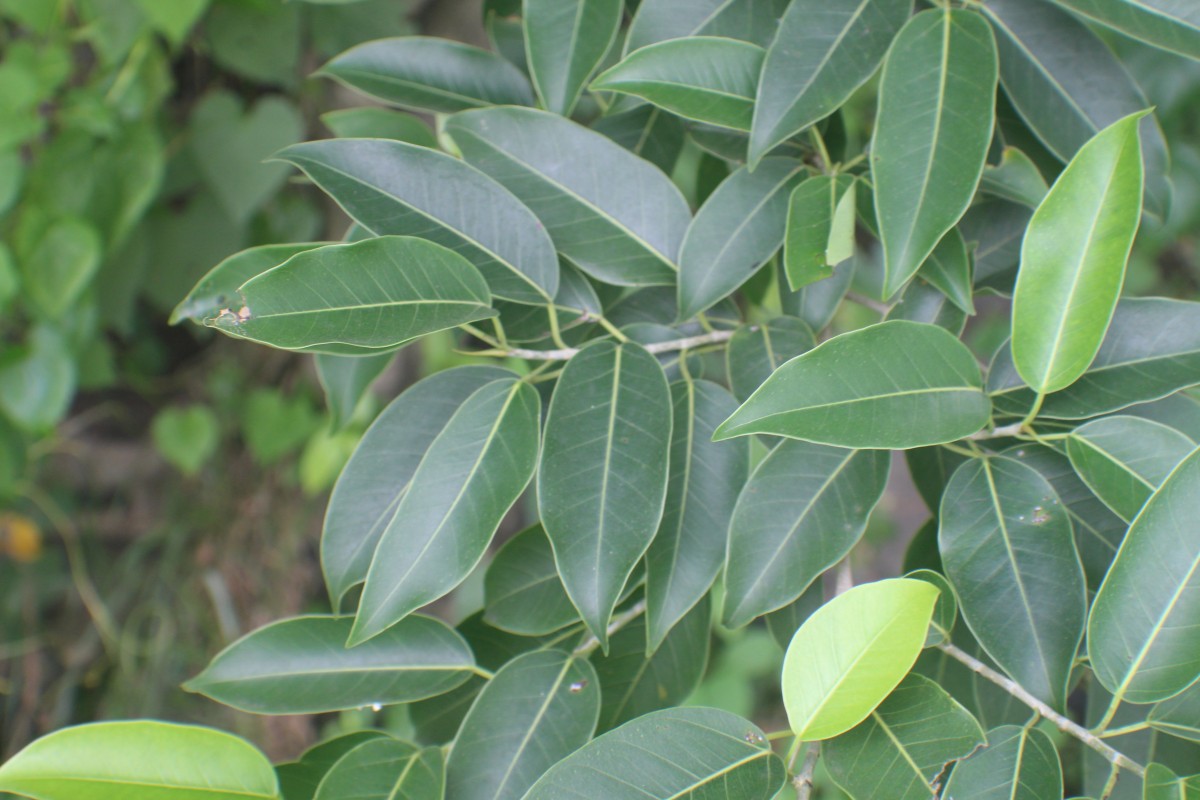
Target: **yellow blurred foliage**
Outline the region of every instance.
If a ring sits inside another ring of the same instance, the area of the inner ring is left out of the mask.
[[[42,552],[42,534],[37,524],[23,515],[12,513],[0,514],[0,552],[18,562],[29,563],[37,559]]]

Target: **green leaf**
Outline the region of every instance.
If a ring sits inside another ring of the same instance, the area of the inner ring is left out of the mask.
[[[458,800],[519,800],[548,768],[586,744],[594,733],[600,709],[601,691],[595,671],[587,661],[556,650],[529,652],[508,662],[485,686],[463,722],[448,761],[447,795]]]
[[[332,425],[335,430],[342,428],[349,422],[357,407],[371,385],[387,368],[394,360],[396,354],[388,352],[376,355],[360,356],[344,356],[321,354],[315,356],[315,365],[318,379],[324,391]]]
[[[945,788],[944,796],[962,800],[985,800],[985,798],[1006,797],[1016,800],[1059,800],[1063,797],[1063,779],[1058,754],[1050,737],[1040,729],[1007,725],[987,731],[987,746],[956,766]]]
[[[860,798],[887,797],[896,800],[915,800],[937,796],[939,778],[949,763],[970,753],[985,742],[984,733],[975,718],[936,683],[920,675],[910,673],[863,722],[849,731],[822,744],[822,757],[835,782],[852,796]]]
[[[855,271],[855,260],[851,259],[835,268],[831,277],[806,286],[797,291],[790,291],[781,265],[778,271],[777,280],[781,307],[784,313],[801,319],[814,331],[822,331],[829,325],[850,285]]]
[[[672,171],[683,148],[685,137],[685,130],[682,122],[675,116],[651,105],[643,105],[638,108],[622,113],[602,117],[592,125],[592,129],[606,136],[636,155],[650,162],[668,174]]]
[[[75,217],[65,217],[50,224],[26,257],[21,259],[24,289],[28,297],[41,312],[52,318],[60,318],[76,302],[88,287],[100,265],[103,247],[99,233],[91,223],[84,219]]]
[[[283,349],[338,353],[341,345],[378,350],[394,347],[422,335],[495,315],[487,287],[480,273],[464,258],[443,247],[421,239],[388,236],[345,245],[332,245],[300,253],[273,269],[249,280],[237,289],[237,304],[206,319],[204,323],[236,338],[243,338]]]
[[[771,636],[782,650],[786,650],[798,628],[824,603],[823,582],[818,580],[813,582],[796,600],[781,608],[766,615],[764,619]]]
[[[737,496],[749,472],[749,443],[713,443],[711,438],[717,424],[736,408],[736,401],[726,390],[710,381],[680,381],[671,385],[673,419],[667,494],[661,524],[646,555],[647,626],[649,650],[654,652],[674,625],[705,595],[721,568],[726,544],[726,533]]]
[[[1174,0],[1055,0],[1056,3],[1084,17],[1157,47],[1195,59],[1200,59],[1200,8],[1186,1]]]
[[[1148,499],[1166,477],[1196,446],[1190,438],[1164,425],[1135,417],[1118,415],[1092,421],[1074,430],[1066,441],[1068,454],[1077,473],[1099,498],[1126,522],[1132,521]]]
[[[25,345],[8,349],[0,355],[0,410],[19,427],[29,431],[42,432],[50,429],[66,415],[77,384],[76,364],[66,341],[61,333],[47,325],[36,325],[31,330]]]
[[[414,115],[389,109],[371,106],[333,110],[321,115],[321,122],[339,138],[379,138],[396,140],[433,149],[438,146],[435,135],[421,119]]]
[[[152,0],[137,0],[137,5],[150,24],[161,33],[176,47],[185,40],[189,32],[202,15],[209,5],[209,0],[177,0],[171,3],[159,3]]]
[[[0,767],[0,790],[43,800],[108,800],[118,795],[123,800],[244,800],[248,798],[278,799],[277,777],[264,755],[244,740],[223,732],[206,728],[148,721],[95,723],[62,729],[33,742]]]
[[[551,633],[579,620],[579,615],[567,594],[558,575],[551,543],[539,523],[519,533],[498,550],[484,577],[485,609],[484,621],[502,630],[525,636],[538,636]]]
[[[788,360],[813,348],[816,342],[811,330],[802,320],[791,317],[777,317],[762,324],[740,327],[730,339],[726,352],[726,362],[731,389],[737,398],[743,402],[777,369]]]
[[[476,391],[492,381],[513,377],[513,373],[497,367],[483,365],[459,367],[434,374],[409,388],[385,408],[366,432],[335,485],[326,514],[321,544],[321,564],[333,607],[339,609],[346,594],[352,587],[364,581],[380,537],[394,517],[398,505],[406,494],[414,474],[430,446],[462,404]]]
[[[945,293],[922,280],[916,280],[909,283],[889,308],[884,320],[902,320],[935,325],[945,329],[953,335],[960,335],[965,327],[967,315],[949,300]]]
[[[270,465],[298,449],[317,431],[321,424],[319,415],[307,397],[301,394],[286,396],[279,390],[268,388],[252,389],[244,401],[241,418],[242,436],[255,459],[260,465]]]
[[[975,311],[972,296],[972,269],[971,258],[966,244],[959,230],[952,228],[940,241],[921,266],[918,275],[942,292],[957,308],[967,315],[973,315]]]
[[[976,432],[986,424],[990,410],[973,354],[951,334],[937,326],[903,321],[889,321],[834,337],[779,368],[716,432],[717,439],[762,432],[846,447],[902,449],[952,441]]]
[[[1040,205],[1049,189],[1040,171],[1030,158],[1017,148],[1007,145],[1003,150],[1000,163],[995,165],[988,164],[985,168],[980,183],[980,191],[1013,202],[1036,208]]]
[[[224,308],[237,307],[237,290],[250,279],[278,266],[297,254],[331,243],[308,243],[268,245],[249,248],[222,260],[203,277],[172,312],[169,323],[173,325],[186,319],[199,323],[205,319],[219,315]]]
[[[1144,778],[1143,800],[1194,800],[1200,796],[1200,774],[1189,777],[1181,777],[1175,774],[1170,768],[1158,763],[1152,763],[1147,766]]]
[[[465,579],[482,558],[500,522],[529,483],[537,463],[541,404],[533,386],[512,377],[486,384],[465,400],[427,449],[378,544],[368,572],[349,645],[353,646],[373,637],[417,609],[445,595]]]
[[[361,730],[346,734],[315,745],[307,750],[295,761],[276,765],[283,800],[312,800],[321,781],[337,761],[351,750],[366,742],[376,739],[390,737],[381,731]]]
[[[1131,248],[1141,217],[1142,162],[1136,126],[1143,112],[1125,118],[1104,129],[1078,151],[1035,212],[1022,244],[1021,263],[1014,293],[1012,352],[1016,369],[1027,384],[1041,395],[1068,387],[1088,369],[1099,349],[1119,297]]]
[[[301,168],[365,228],[378,235],[397,234],[419,236],[456,251],[480,270],[495,296],[519,302],[539,304],[554,296],[559,284],[559,268],[553,245],[538,219],[507,190],[483,174],[453,157],[419,146],[384,140],[333,140],[295,145],[277,156]]]
[[[794,290],[831,277],[835,266],[853,254],[853,235],[855,184],[853,176],[844,174],[835,176],[818,175],[810,178],[797,185],[789,199],[783,263],[789,286]],[[850,254],[841,244],[835,247],[834,226],[835,219],[844,226],[845,208],[849,208]],[[830,255],[839,256],[837,261],[831,260]]]
[[[623,12],[623,0],[523,0],[522,18],[528,64],[533,83],[544,108],[554,113],[569,117],[591,75],[604,58],[616,36]]]
[[[904,454],[909,473],[919,494],[929,510],[935,515],[938,513],[943,492],[953,473],[968,457],[941,447],[928,447],[907,450]],[[936,526],[933,538],[936,542]],[[933,549],[937,550],[935,542]]]
[[[902,577],[926,581],[938,588],[940,592],[925,643],[926,648],[949,641],[957,618],[958,608],[957,594],[947,578],[933,569],[916,569],[907,573]]]
[[[591,86],[593,90],[612,91],[636,96],[680,116],[705,123],[749,132],[759,75],[765,54],[763,49],[747,42],[718,37],[694,36],[656,43],[635,51],[597,77]]]
[[[773,38],[781,16],[788,4],[788,0],[644,0],[638,4],[637,12],[629,29],[625,52],[630,53],[656,42],[699,36],[725,37],[749,42],[765,47]]]
[[[667,486],[672,417],[671,394],[663,372],[656,359],[636,344],[602,341],[590,344],[570,360],[558,380],[548,412],[537,485],[538,505],[542,523],[554,547],[556,562],[566,590],[592,633],[607,648],[606,624],[628,578],[652,541],[662,518]]]
[[[985,288],[1004,296],[1011,296],[1019,263],[1021,243],[1032,213],[1029,207],[999,199],[983,198],[969,209],[957,226],[973,255],[975,285],[981,289]]]
[[[652,652],[647,650],[646,618],[635,620],[613,635],[608,655],[595,654],[593,660],[603,693],[598,731],[603,732],[650,712],[681,704],[698,688],[708,664],[711,632],[711,606],[706,597],[690,608],[666,634],[660,645]]]
[[[831,6],[821,0],[799,0],[791,3],[779,23],[778,31],[767,53],[758,89],[749,153],[750,164],[756,164],[760,158],[780,143],[835,111],[875,72],[897,33],[909,18],[913,5],[911,0],[863,0]]]
[[[803,162],[782,158],[763,159],[753,173],[746,167],[740,168],[719,185],[696,214],[683,241],[679,261],[679,320],[688,319],[705,310],[735,290],[752,276],[770,258],[783,242],[787,221],[788,198],[793,188],[807,175]]]
[[[899,33],[884,65],[870,169],[875,186],[875,204],[885,259],[882,297],[886,299],[897,293],[920,267],[944,235],[959,221],[973,198],[981,176],[992,137],[998,68],[995,40],[985,20],[974,11],[930,9],[911,19]]]
[[[957,589],[962,615],[986,652],[1025,689],[1051,706],[1062,710],[1065,704],[1068,679],[1083,631],[1086,608],[1085,582],[1066,510],[1049,482],[1032,468],[1006,457],[975,458],[956,469],[941,499],[939,544],[946,575]]]
[[[318,74],[331,77],[352,88],[390,104],[418,111],[448,113],[494,105],[533,105],[533,95],[528,81],[520,70],[499,56],[475,47],[441,38],[412,36],[377,40],[358,45],[333,59]]]
[[[1095,599],[1088,622],[1089,656],[1098,681],[1119,699],[1136,703],[1158,702],[1181,692],[1200,675],[1200,532],[1192,522],[1200,512],[1200,453],[1195,452],[1177,466],[1148,500],[1129,531]],[[1137,602],[1128,602],[1128,587],[1137,587]]]
[[[739,497],[730,526],[724,583],[726,591],[724,625],[737,628],[763,614],[781,608],[796,599],[814,580],[844,557],[862,537],[870,514],[882,495],[889,473],[890,455],[884,451],[851,450],[789,439],[780,444],[758,465]]]
[[[991,0],[980,8],[988,15],[996,32],[1001,64],[1000,77],[1005,93],[1030,128],[1055,156],[1066,162],[1099,131],[1129,115],[1142,111],[1150,105],[1127,71],[1100,38],[1072,16],[1041,0]],[[1146,207],[1160,217],[1169,209],[1171,188],[1167,178],[1168,159],[1165,141],[1154,117],[1146,116],[1140,126],[1146,170]]]
[[[348,649],[344,644],[354,622],[351,617],[303,616],[274,622],[242,637],[217,655],[201,673],[186,683],[183,687],[240,710],[263,714],[289,714],[312,713],[409,702],[444,693],[467,681],[474,669],[474,659],[466,642],[443,622],[414,614],[367,644]]]
[[[559,800],[567,796],[581,800],[669,800],[673,798],[694,797],[715,800],[770,800],[781,787],[787,775],[782,761],[772,752],[763,734],[755,725],[735,715],[712,708],[677,708],[647,714],[599,737],[551,768],[530,790],[523,800]]]
[[[1119,301],[1105,337],[1095,357],[1082,377],[1069,387],[1045,397],[1039,416],[1057,419],[1084,419],[1124,409],[1132,405],[1162,398],[1200,382],[1200,304],[1161,298],[1127,298]],[[1033,404],[1034,393],[1025,387],[1013,364],[1011,350],[1006,346],[998,352],[988,372],[988,390],[998,411],[1022,417]]]
[[[825,604],[799,628],[788,647],[783,666],[782,693],[791,728],[802,741],[829,739],[844,733],[865,720],[905,677],[921,651],[939,592],[936,587],[921,580],[891,579],[856,586]],[[812,658],[813,653],[821,653],[821,659]]]
[[[1200,683],[1196,683],[1173,697],[1156,704],[1150,711],[1147,721],[1152,728],[1170,735],[1200,742]]]
[[[169,462],[186,475],[195,475],[216,451],[220,439],[219,422],[211,409],[202,405],[195,405],[188,408],[166,408],[156,415],[150,428],[156,448]]]
[[[361,744],[341,757],[332,767],[321,782],[313,800],[344,800],[351,797],[355,800],[431,800],[443,797],[445,785],[445,764],[441,748],[419,749],[409,743],[390,738],[378,738]]]
[[[638,286],[675,283],[675,259],[691,218],[685,199],[665,174],[604,136],[555,115],[529,109],[495,108],[455,115],[445,125],[468,162],[495,178],[525,203],[542,221],[559,251],[591,276],[607,283]]]

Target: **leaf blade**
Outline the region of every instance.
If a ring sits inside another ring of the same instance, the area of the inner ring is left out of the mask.
[[[562,116],[569,116],[590,76],[605,56],[616,36],[621,19],[623,0],[523,0],[522,20],[525,36],[527,60],[534,86],[546,109]]]

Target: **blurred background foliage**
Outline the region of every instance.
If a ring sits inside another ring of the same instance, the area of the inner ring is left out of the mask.
[[[463,362],[451,334],[428,338],[382,365],[371,392],[326,398],[310,358],[235,343],[198,328],[169,326],[171,308],[220,259],[252,245],[342,238],[348,220],[282,164],[263,161],[288,143],[331,135],[378,135],[432,142],[434,121],[390,111],[335,111],[363,102],[312,74],[327,58],[365,40],[424,32],[502,48],[513,46],[504,0],[292,0],[0,0],[0,762],[36,736],[66,725],[106,718],[155,717],[208,723],[249,736],[275,758],[292,757],[320,734],[373,721],[406,732],[406,708],[374,721],[369,709],[329,719],[255,717],[230,711],[177,688],[231,639],[272,619],[327,608],[315,557],[326,493],[368,423],[390,398],[423,375]],[[1130,269],[1129,292],[1194,298],[1200,277],[1200,65],[1115,38],[1112,43],[1157,106],[1173,155],[1174,209],[1163,221],[1146,220]],[[764,626],[721,635],[694,701],[781,724],[774,686],[782,651]],[[895,571],[906,540],[926,514],[904,471],[897,469],[855,571]],[[676,158],[672,175],[697,206],[726,168],[690,139]],[[982,305],[969,330],[978,352],[987,352],[1007,335],[1005,299]],[[863,141],[870,132],[874,84],[867,84],[843,116],[846,141]],[[439,611],[456,623],[480,606],[480,582],[474,578]],[[1032,141],[1022,144],[1051,178],[1060,165]],[[775,291],[767,269],[759,290]],[[848,315],[841,328],[864,324]],[[504,531],[521,527],[518,512]]]

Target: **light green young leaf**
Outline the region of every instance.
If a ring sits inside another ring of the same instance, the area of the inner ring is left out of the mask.
[[[726,352],[726,364],[731,390],[742,403],[777,369],[785,362],[813,348],[817,342],[811,330],[802,320],[785,316],[774,318],[762,324],[740,327],[730,339]]]
[[[589,275],[607,283],[638,286],[675,283],[675,260],[692,215],[681,193],[660,170],[604,136],[555,115],[529,109],[494,108],[458,114],[446,122],[446,129],[463,152],[465,160],[499,181],[531,209],[544,224],[559,251]]]
[[[725,179],[707,199],[692,222],[683,241],[679,261],[679,319],[686,320],[705,310],[735,290],[748,279],[770,258],[783,241],[787,222],[787,205],[792,189],[804,179],[807,170],[802,162],[783,158],[769,158],[762,161],[754,171],[742,167]]]
[[[559,378],[548,411],[537,484],[538,505],[543,525],[554,547],[555,559],[565,588],[592,633],[607,647],[606,626],[627,580],[653,539],[662,518],[667,486],[672,417],[671,396],[665,376],[656,359],[637,344],[600,341],[585,346],[567,365]]]
[[[1068,455],[1076,472],[1100,499],[1126,522],[1131,522],[1149,498],[1167,476],[1196,446],[1192,439],[1165,425],[1136,417],[1120,415],[1095,420],[1075,429],[1066,442]]]
[[[604,58],[617,34],[623,10],[623,0],[524,0],[522,7],[522,20],[526,46],[527,62],[534,86],[543,105],[549,111],[569,117],[591,75]]]
[[[780,367],[714,434],[717,439],[763,432],[845,447],[902,449],[952,441],[977,432],[988,422],[990,409],[974,357],[964,345],[941,327],[905,321],[888,321],[835,337]]]
[[[856,195],[853,175],[828,176],[818,175],[803,181],[793,190],[789,200],[783,262],[789,286],[795,291],[811,283],[831,277],[835,266],[853,255],[854,218],[854,199]],[[844,241],[848,227],[850,251],[848,253]],[[835,220],[838,224],[838,231],[834,231]]]
[[[373,139],[308,142],[285,149],[277,156],[302,169],[361,225],[376,235],[409,235],[427,239],[455,251],[479,268],[495,296],[518,302],[540,304],[555,295],[559,281],[559,267],[553,244],[536,217],[504,187],[457,159],[424,147],[393,141]]]
[[[361,744],[342,756],[332,767],[318,786],[314,800],[426,800],[443,797],[445,785],[445,762],[441,748],[420,749],[409,743],[391,738],[377,738]]]
[[[0,767],[0,790],[43,800],[106,800],[118,796],[125,800],[276,800],[279,796],[276,776],[267,758],[250,744],[230,734],[206,728],[148,721],[95,723],[62,729],[33,742]]]
[[[758,80],[765,54],[763,49],[747,42],[724,38],[695,36],[656,43],[635,51],[597,77],[592,86],[592,90],[611,91],[636,96],[677,115],[700,122],[749,132]]]
[[[1177,466],[1148,500],[1126,536],[1092,606],[1087,631],[1091,662],[1098,681],[1119,699],[1137,704],[1162,701],[1182,691],[1200,676],[1200,530],[1193,523],[1200,515],[1200,452],[1195,451]],[[1128,587],[1137,587],[1138,603],[1128,603]]]
[[[332,245],[299,253],[277,267],[250,279],[236,290],[237,303],[206,319],[204,323],[236,338],[244,338],[283,349],[339,352],[339,345],[380,350],[396,346],[427,333],[494,316],[487,286],[479,272],[464,258],[443,247],[421,239],[388,236],[345,245]]]
[[[778,24],[778,30],[766,56],[756,101],[748,159],[752,165],[778,144],[832,113],[875,72],[897,33],[909,18],[913,5],[911,0],[859,0],[831,5],[823,0],[794,0]]]
[[[348,50],[330,61],[319,73],[385,102],[412,110],[445,113],[494,105],[533,105],[533,94],[528,81],[520,70],[499,56],[475,47],[441,38],[412,36],[371,41]]]
[[[430,444],[374,551],[349,643],[350,647],[368,640],[417,609],[445,595],[466,578],[482,558],[500,522],[531,480],[537,461],[541,407],[537,392],[531,385],[512,377],[487,384],[466,399]]]
[[[985,20],[974,11],[963,9],[930,9],[912,18],[898,35],[884,65],[871,161],[876,210],[885,259],[882,297],[886,299],[896,294],[920,267],[944,235],[959,221],[973,198],[983,170],[993,133],[998,66],[995,40]]]
[[[1061,800],[1063,796],[1063,781],[1061,764],[1052,740],[1040,729],[1007,725],[987,731],[987,746],[956,765],[944,790],[945,796],[961,800],[983,800],[996,797],[1007,797],[1013,800]]]
[[[834,738],[861,723],[900,683],[920,654],[939,592],[934,585],[920,580],[890,579],[856,586],[824,605],[801,626],[790,643],[783,663],[782,692],[791,728],[800,739],[808,741]],[[813,659],[812,653],[821,653],[821,659]]]
[[[457,800],[519,800],[550,767],[588,743],[595,729],[600,709],[601,687],[593,667],[586,660],[555,650],[528,652],[508,662],[485,686],[462,723],[447,765],[447,794]]]
[[[674,625],[704,597],[722,567],[729,524],[737,498],[749,472],[749,441],[712,442],[712,432],[736,408],[737,402],[723,387],[706,380],[686,380],[671,384],[673,417],[668,486],[662,521],[646,555],[647,649],[655,652]]]
[[[289,714],[312,713],[409,702],[441,694],[467,681],[476,665],[470,648],[456,632],[434,618],[413,615],[365,645],[347,649],[345,643],[354,622],[351,617],[305,616],[277,621],[250,633],[228,646],[199,674],[186,683],[183,687],[238,709],[261,714]]]
[[[1056,708],[1064,708],[1068,679],[1083,632],[1086,610],[1085,582],[1067,513],[1050,483],[1032,468],[1009,458],[988,457],[969,460],[955,471],[941,498],[939,544],[946,575],[957,590],[962,614],[973,634],[991,658],[1033,695]]]
[[[1022,244],[1021,263],[1013,298],[1013,358],[1018,373],[1035,392],[1045,395],[1071,385],[1087,370],[1099,350],[1122,287],[1126,265],[1141,216],[1142,161],[1137,127],[1145,111],[1126,117],[1103,130],[1079,150],[1035,212]]]
[[[540,523],[520,532],[501,547],[489,565],[484,580],[485,604],[484,621],[498,629],[525,636],[538,636],[551,633],[579,620],[579,615],[567,594],[558,575],[551,544]]]
[[[1091,20],[1157,47],[1200,60],[1200,8],[1188,0],[1054,0],[1057,4]]]
[[[968,755],[985,741],[984,732],[974,717],[935,682],[919,674],[909,674],[861,724],[822,744],[822,757],[835,782],[855,798],[892,798],[896,800],[917,800],[937,796],[939,777],[950,762]]]
[[[774,448],[755,470],[738,499],[729,528],[729,540],[724,573],[725,593],[724,625],[731,628],[741,627],[760,615],[779,609],[796,599],[814,580],[844,557],[861,538],[871,512],[881,497],[889,475],[890,455],[884,451],[846,449],[788,439]]]
[[[720,800],[771,800],[782,786],[787,775],[782,761],[772,752],[764,734],[752,723],[728,712],[709,708],[678,708],[655,712],[638,718],[595,739],[554,766],[532,787],[523,800],[561,800],[566,796],[581,800],[647,800],[647,787],[653,787],[653,798],[705,797]]]

